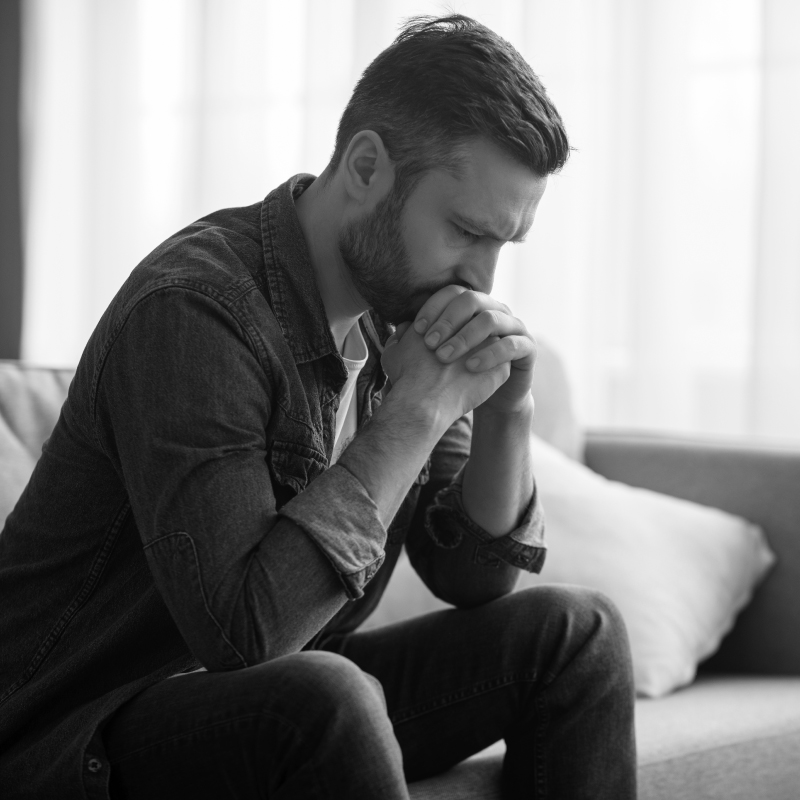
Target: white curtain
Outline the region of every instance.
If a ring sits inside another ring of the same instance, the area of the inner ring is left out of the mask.
[[[566,122],[575,151],[563,173],[552,178],[529,242],[503,254],[495,292],[564,355],[581,417],[587,424],[800,439],[800,52],[800,4],[791,0],[465,0],[449,6],[479,19],[515,44],[543,80]],[[26,360],[72,365],[105,306],[135,264],[165,236],[214,208],[253,203],[296,171],[321,172],[332,150],[337,119],[361,70],[390,42],[401,19],[413,13],[443,13],[443,3],[400,0],[26,0],[24,77],[26,268],[23,347]]]

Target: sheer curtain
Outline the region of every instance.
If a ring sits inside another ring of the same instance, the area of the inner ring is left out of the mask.
[[[504,252],[494,292],[565,355],[581,417],[588,424],[756,436],[800,437],[800,30],[800,5],[788,0],[463,0],[449,6],[479,19],[515,44],[541,77],[564,117],[576,151],[562,174],[552,177],[529,243]],[[23,96],[26,250],[23,354],[29,361],[72,364],[108,301],[138,260],[168,234],[217,207],[253,203],[295,171],[320,172],[330,155],[339,114],[359,73],[391,40],[403,16],[446,11],[442,3],[382,0],[26,0]]]

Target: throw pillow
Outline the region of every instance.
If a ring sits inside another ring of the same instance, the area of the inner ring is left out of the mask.
[[[711,508],[605,479],[534,436],[533,453],[535,472],[547,524],[548,555],[541,576],[525,573],[519,582],[522,587],[545,583],[579,584],[599,589],[615,601],[626,622],[631,643],[637,692],[646,697],[659,697],[694,680],[697,663],[714,652],[774,560],[761,529],[742,518]]]
[[[534,373],[532,391],[534,397],[536,410],[533,423],[533,430],[536,435],[573,459],[582,460],[584,445],[584,433],[575,415],[569,381],[564,363],[554,348],[544,339],[537,336],[537,356]]]
[[[2,531],[5,521],[23,490],[33,470],[35,462],[33,458],[6,422],[2,414],[0,414],[0,531]]]

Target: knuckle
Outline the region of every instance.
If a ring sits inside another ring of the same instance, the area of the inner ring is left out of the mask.
[[[497,318],[496,314],[493,310],[485,309],[479,313],[476,319],[481,325],[483,330],[486,331],[493,330],[497,325]]]
[[[457,296],[465,290],[464,287],[455,284],[451,284],[444,287],[438,292],[434,296],[451,299]]]
[[[458,299],[463,303],[468,305],[473,308],[481,306],[481,298],[483,297],[482,293],[475,290],[465,290],[463,294]]]
[[[429,301],[419,310],[417,317],[421,317],[426,319],[430,322],[435,321],[445,306],[439,303]]]
[[[468,300],[471,292],[463,287],[457,286],[456,285],[454,293],[451,299],[451,302],[458,303],[462,303]]]
[[[447,316],[443,316],[437,321],[436,325],[436,329],[442,331],[452,331],[454,328],[454,324]]]
[[[450,341],[456,350],[467,348],[469,347],[469,341],[465,335],[463,329],[455,334]]]

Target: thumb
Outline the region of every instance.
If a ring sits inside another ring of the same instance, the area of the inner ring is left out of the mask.
[[[395,335],[397,336],[398,340],[402,339],[407,330],[411,327],[412,321],[405,321],[398,324],[395,331]]]
[[[394,333],[387,339],[385,347],[389,347],[398,343],[401,339],[412,323],[409,321],[404,321],[397,326]]]

